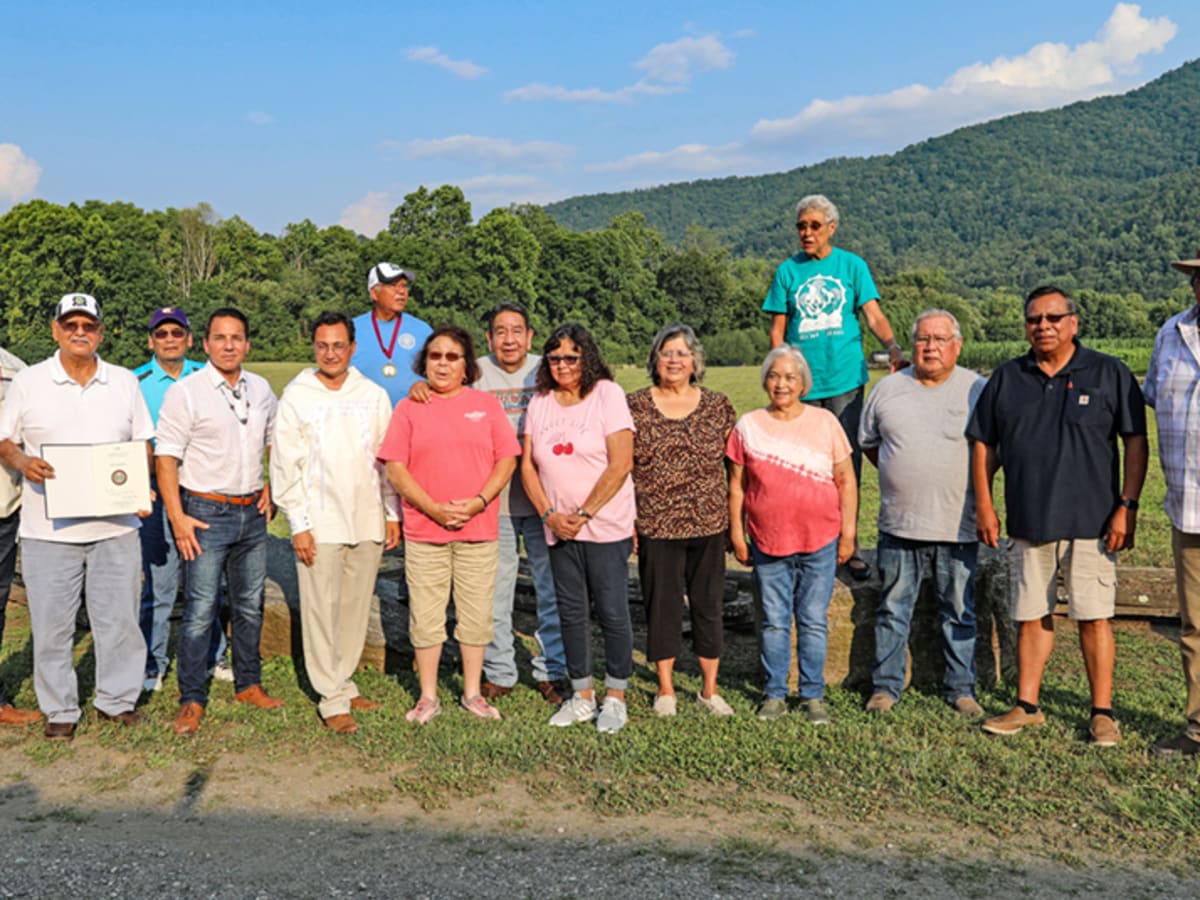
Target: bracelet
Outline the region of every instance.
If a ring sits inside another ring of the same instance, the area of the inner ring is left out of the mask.
[[[489,504],[489,500],[488,502],[481,493],[480,493],[475,496],[483,502],[483,507],[485,511]]]
[[[576,513],[586,519],[591,519],[593,515],[581,506]]]
[[[550,505],[546,510],[540,517],[542,524],[546,523],[550,515],[556,511],[554,507]]]

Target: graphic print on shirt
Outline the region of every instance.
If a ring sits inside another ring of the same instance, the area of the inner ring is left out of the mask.
[[[840,279],[826,275],[815,275],[804,281],[797,289],[793,297],[793,304],[799,318],[797,325],[799,334],[828,331],[841,331],[843,327],[843,310],[846,304],[847,288]]]
[[[833,461],[829,453],[822,453],[813,448],[768,434],[750,420],[742,431],[744,450],[747,456],[753,457],[819,485],[833,484]]]

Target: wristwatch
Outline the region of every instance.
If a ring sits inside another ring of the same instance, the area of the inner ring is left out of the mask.
[[[1120,506],[1132,511],[1137,511],[1139,507],[1139,502],[1135,499],[1122,498],[1120,501]]]

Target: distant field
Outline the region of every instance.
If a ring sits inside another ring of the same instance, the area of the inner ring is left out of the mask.
[[[1151,460],[1141,503],[1136,548],[1121,557],[1124,565],[1171,567],[1170,526],[1162,509],[1165,486],[1157,459],[1157,435],[1152,411],[1148,410],[1149,435]],[[765,396],[759,383],[759,368],[755,366],[709,367],[704,386],[726,393],[739,415],[765,404]],[[878,513],[878,482],[876,472],[869,462],[864,461],[861,490],[860,543],[872,548],[877,542],[875,523]],[[277,394],[307,364],[290,362],[250,363],[247,368],[267,378]],[[649,380],[643,367],[626,366],[616,370],[617,381],[628,392],[648,385]],[[872,369],[868,389],[882,377],[882,372]],[[997,494],[1003,494],[1003,475],[997,478]],[[999,506],[1003,521],[1003,502],[1001,497]]]

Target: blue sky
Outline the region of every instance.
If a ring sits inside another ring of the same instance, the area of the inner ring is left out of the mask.
[[[220,217],[238,216],[273,234],[304,218],[373,235],[407,194],[421,185],[459,184],[479,216],[493,207],[714,177],[782,171],[833,156],[883,154],[972,122],[1131,89],[1199,55],[1200,5],[1196,0],[1147,0],[1139,4],[1061,0],[862,2],[554,2],[223,2],[0,2],[0,212],[33,196],[58,203],[120,199],[150,210],[210,203]]]

